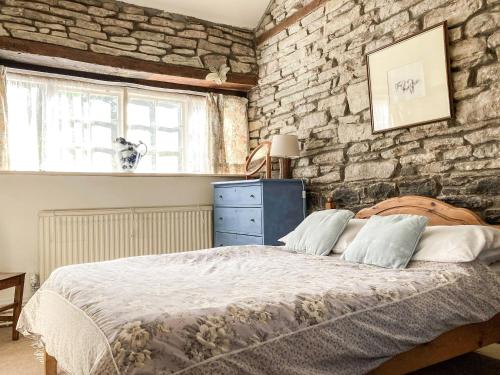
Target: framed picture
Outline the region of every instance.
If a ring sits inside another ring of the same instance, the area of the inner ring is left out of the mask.
[[[448,50],[447,24],[444,22],[414,35],[405,38],[390,45],[371,52],[366,56],[367,62],[372,130],[376,133],[448,119],[452,117],[452,109],[450,73]]]

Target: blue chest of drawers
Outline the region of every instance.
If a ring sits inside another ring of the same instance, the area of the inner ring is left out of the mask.
[[[214,246],[246,245],[250,244],[271,245],[282,245],[277,240],[294,229],[304,218],[304,200],[302,196],[303,185],[301,180],[284,180],[265,179],[261,180],[250,180],[214,183]]]

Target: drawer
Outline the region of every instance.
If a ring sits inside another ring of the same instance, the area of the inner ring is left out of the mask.
[[[214,199],[215,205],[224,206],[258,205],[262,205],[261,189],[261,185],[248,185],[246,186],[218,187],[215,187],[214,192]]]
[[[262,233],[262,208],[238,207],[216,207],[214,211],[214,225],[216,231],[261,235]]]
[[[215,232],[214,247],[226,246],[243,245],[263,245],[263,238],[258,236],[253,236],[237,234],[219,232]]]

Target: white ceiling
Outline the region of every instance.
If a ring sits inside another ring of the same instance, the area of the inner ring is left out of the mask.
[[[257,25],[264,13],[269,3],[269,0],[122,0],[128,3],[139,5],[147,7],[194,17],[212,22],[254,29]]]

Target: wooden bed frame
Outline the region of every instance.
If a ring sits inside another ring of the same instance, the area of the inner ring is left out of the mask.
[[[404,374],[438,363],[500,341],[500,312],[489,321],[458,327],[439,336],[430,342],[418,346],[408,351],[395,356],[370,373],[374,375],[381,375]],[[425,216],[429,219],[428,225],[488,225],[478,215],[467,209],[458,208],[435,199],[417,196],[406,196],[386,200],[372,207],[361,210],[355,217],[365,219],[375,215],[410,214]],[[45,375],[57,375],[57,360],[45,352]],[[326,208],[332,208],[330,200]]]

